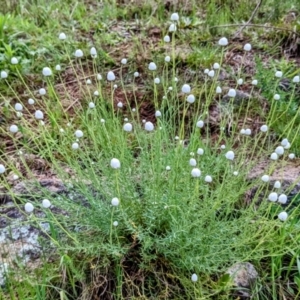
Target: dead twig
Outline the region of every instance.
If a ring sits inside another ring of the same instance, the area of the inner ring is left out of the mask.
[[[251,23],[254,17],[262,3],[263,0],[259,0],[257,5],[252,13],[252,14],[247,22],[235,33],[234,38],[236,38],[244,29],[247,25]]]
[[[269,29],[284,31],[290,32],[300,37],[300,33],[298,33],[295,31],[290,29],[278,27],[270,26],[266,25],[254,24],[226,24],[222,25],[218,25],[209,27],[209,29],[215,28],[230,27],[238,27],[242,26],[247,27],[259,27]]]

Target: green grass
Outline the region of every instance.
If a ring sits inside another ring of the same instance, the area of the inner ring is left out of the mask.
[[[228,26],[248,21],[256,4],[248,1],[188,1],[167,10],[162,3],[129,3],[121,5],[118,1],[98,3],[91,1],[6,1],[7,5],[0,18],[0,70],[8,71],[8,79],[0,79],[1,113],[0,163],[7,169],[1,176],[1,184],[11,195],[16,206],[23,212],[25,203],[30,201],[36,209],[27,218],[37,228],[46,219],[50,228],[39,241],[44,252],[40,267],[30,269],[18,262],[9,267],[6,282],[0,293],[3,299],[154,299],[236,299],[236,288],[225,271],[236,262],[252,262],[260,275],[251,291],[253,299],[297,299],[300,281],[299,260],[299,196],[293,195],[286,206],[268,201],[268,195],[275,190],[272,183],[265,183],[258,177],[251,180],[247,176],[261,160],[268,161],[262,174],[284,173],[289,164],[297,165],[299,159],[291,160],[287,154],[294,153],[299,158],[299,84],[290,82],[290,90],[282,90],[274,71],[281,70],[290,81],[300,72],[294,61],[281,58],[280,46],[293,41],[289,31],[299,26],[296,19],[289,22],[283,20],[291,10],[300,13],[299,2],[290,0],[279,6],[274,0],[263,3],[251,23],[258,25],[267,24],[268,28],[249,26],[244,29],[241,43],[230,39],[240,27]],[[51,172],[73,191],[71,195],[51,195],[45,188],[31,200],[12,194],[10,176],[17,173],[20,181],[37,176],[23,154],[33,154],[47,162]],[[245,90],[252,98],[239,102],[232,98],[226,103],[215,92],[217,86],[222,86],[224,96],[229,88]],[[163,38],[168,32],[172,11],[178,11],[181,19],[170,43],[164,43]],[[273,161],[269,158],[284,137],[289,139],[291,146],[279,160]],[[211,79],[202,71],[219,63],[225,76],[223,81],[217,80],[219,72]],[[181,91],[183,84],[190,84],[196,101],[190,105]],[[218,47],[218,39],[223,36],[230,38],[228,47]],[[112,157],[119,159],[122,167],[113,170],[110,165]],[[147,133],[143,119],[154,122],[154,130]],[[23,103],[22,117],[16,117],[15,103]],[[114,70],[116,82],[106,82],[106,73]],[[50,209],[43,208],[40,201],[47,197],[53,205]],[[244,54],[243,45],[249,41],[253,47],[251,54]],[[44,67],[51,67],[53,75],[47,78],[41,75]],[[36,110],[44,112],[43,124],[33,116]],[[288,218],[284,223],[277,218],[281,211],[288,212]],[[129,121],[133,126],[133,132],[124,132],[123,125]],[[90,58],[89,51],[94,45],[98,52],[97,58]],[[84,58],[74,58],[75,49],[83,49]],[[201,169],[201,178],[191,176],[193,168]],[[153,61],[157,64],[157,71],[148,71],[148,64]],[[240,129],[252,129],[251,136],[240,135]],[[8,130],[13,123],[20,131],[15,135]],[[224,154],[234,150],[235,158],[229,161]],[[258,130],[264,123],[270,127],[266,134]],[[36,91],[45,86],[47,94],[41,97]],[[293,184],[277,193],[289,193],[294,188]],[[57,39],[60,32],[66,32],[66,42]],[[236,64],[231,55],[240,55],[242,62]],[[117,207],[110,204],[115,196],[121,201]],[[11,65],[11,57],[18,57],[18,65]],[[83,131],[83,137],[75,138],[75,130]],[[244,83],[240,88],[235,81],[243,77]],[[196,283],[190,280],[193,273],[199,275]],[[199,120],[205,121],[203,129],[196,126]],[[28,97],[36,100],[34,106],[27,103]],[[276,93],[281,95],[280,101],[272,100]],[[258,80],[258,86],[250,86],[254,78]],[[212,182],[205,182],[206,175],[212,176]],[[164,62],[165,55],[172,57],[169,63]],[[61,64],[62,71],[55,71],[56,64]],[[129,60],[125,66],[120,61],[125,57]],[[205,151],[203,155],[196,154],[200,147]],[[73,143],[78,143],[78,150],[72,149]],[[158,109],[162,117],[153,116]],[[102,80],[97,80],[97,74],[102,74]],[[134,71],[141,73],[134,79]],[[153,83],[157,76],[160,84]],[[91,78],[91,86],[85,83]],[[88,107],[93,101],[95,108]]]

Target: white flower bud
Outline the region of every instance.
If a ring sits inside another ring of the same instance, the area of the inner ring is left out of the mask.
[[[51,202],[47,199],[43,199],[42,202],[42,206],[45,208],[49,208],[51,206]]]
[[[282,212],[278,214],[278,216],[279,220],[284,221],[286,221],[288,217],[288,214],[286,212]]]
[[[187,99],[187,102],[191,104],[195,102],[195,96],[192,94],[191,94],[187,97],[186,101]]]
[[[42,111],[38,110],[36,111],[35,112],[35,118],[39,120],[43,119],[44,117],[44,115]]]
[[[7,78],[8,77],[8,73],[5,71],[1,71],[1,73],[0,77],[3,79]]]
[[[6,170],[3,164],[0,164],[0,174],[3,174],[5,171]]]
[[[203,155],[204,154],[204,150],[202,148],[198,148],[197,151],[198,156],[199,155]]]
[[[212,177],[210,175],[206,175],[205,178],[205,182],[210,183],[212,182]]]
[[[139,77],[139,72],[134,72],[134,77]]]
[[[281,184],[280,181],[275,181],[274,186],[274,188],[278,188],[277,189],[281,188]]]
[[[175,32],[177,29],[176,25],[172,23],[171,25],[170,23],[169,30],[167,31],[171,32]]]
[[[11,64],[14,64],[12,65],[18,64],[18,59],[16,57],[12,57],[11,60]]]
[[[252,85],[256,86],[258,84],[258,80],[254,79],[253,81],[252,79]]]
[[[179,21],[179,14],[177,13],[172,13],[171,18],[170,17],[171,21]]]
[[[213,65],[213,69],[217,70],[217,69],[221,68],[220,67],[219,63],[214,63]]]
[[[79,138],[83,137],[83,132],[81,130],[77,130],[75,131],[75,135],[78,139]]]
[[[270,179],[271,178],[267,175],[263,175],[261,178],[262,181],[264,182],[268,182]]]
[[[151,71],[155,71],[157,68],[156,64],[154,62],[150,62],[148,66],[148,69]]]
[[[39,90],[39,94],[43,96],[44,94],[45,96],[46,92],[45,88],[40,88]]]
[[[291,81],[294,83],[299,83],[300,81],[300,77],[298,76],[294,76],[293,80]]]
[[[191,166],[195,167],[197,164],[196,159],[192,158],[189,160],[190,167]]]
[[[295,154],[293,153],[291,153],[288,155],[289,159],[294,159],[295,158]]]
[[[124,58],[121,60],[121,64],[126,65],[127,64],[127,60],[128,59]]]
[[[191,172],[192,177],[200,177],[201,176],[201,172],[200,169],[196,168],[193,168]]]
[[[119,159],[115,158],[113,158],[112,160],[111,158],[110,166],[114,169],[119,169],[121,165]]]
[[[276,71],[275,73],[275,77],[280,78],[283,76],[283,72],[281,71]]]
[[[20,103],[16,103],[15,106],[15,110],[18,111],[22,111],[23,109],[23,105]]]
[[[284,154],[284,148],[282,146],[278,146],[275,150],[275,154],[276,152],[278,156],[280,156]]]
[[[155,117],[161,117],[162,115],[160,111],[159,110],[155,112]]]
[[[50,68],[48,67],[44,67],[42,71],[42,74],[47,77],[52,75],[52,72]]]
[[[280,95],[279,94],[275,94],[273,97],[274,100],[280,100]]]
[[[282,204],[286,204],[287,202],[287,195],[283,194],[281,194],[280,196],[279,194],[278,201],[278,202]]]
[[[154,126],[152,122],[148,121],[147,123],[146,121],[144,127],[146,131],[153,131],[154,130]]]
[[[269,201],[274,202],[276,202],[278,198],[278,194],[275,192],[271,192],[268,197]]]
[[[113,197],[115,198],[112,198],[111,203],[112,206],[118,206],[120,202],[118,198],[117,197]]]
[[[159,84],[160,82],[160,80],[157,76],[154,80],[155,85],[156,84]]]
[[[219,86],[217,86],[216,91],[217,94],[221,94],[222,92],[222,88]]]
[[[248,44],[245,44],[243,49],[246,51],[251,51],[252,47],[251,44],[247,43]]]
[[[186,84],[185,83],[182,87],[181,91],[186,94],[189,94],[191,92],[191,88],[190,85]]]
[[[77,49],[75,52],[75,57],[79,58],[83,57],[83,51],[81,49]]]
[[[90,55],[94,58],[98,57],[97,56],[97,51],[95,47],[92,47],[90,50]]]
[[[169,43],[170,41],[170,37],[171,36],[167,35],[165,36],[164,37],[164,42]]]
[[[244,84],[243,83],[243,79],[241,78],[237,80],[237,84],[240,85]]]
[[[107,74],[107,80],[110,81],[114,81],[116,79],[115,75],[113,71],[109,71]]]
[[[214,70],[210,70],[207,75],[210,77],[214,77],[215,73],[215,71]]]
[[[29,203],[26,203],[24,207],[26,212],[29,213],[33,212],[34,208],[34,207],[31,203],[27,202]]]
[[[133,128],[132,124],[131,123],[127,123],[123,125],[123,127],[124,131],[129,132],[131,132]]]
[[[165,58],[165,62],[170,62],[171,58],[170,56],[166,56]]]
[[[75,150],[79,149],[79,144],[76,142],[72,144],[72,149]]]
[[[34,99],[30,98],[28,100],[28,104],[33,105],[35,103]]]
[[[200,120],[196,123],[196,126],[199,128],[203,128],[204,126],[204,121]]]
[[[228,96],[232,98],[234,98],[236,96],[236,92],[235,89],[229,89]]]
[[[197,282],[198,280],[198,276],[196,274],[192,274],[191,278],[192,282]]]
[[[223,37],[219,40],[218,44],[221,46],[227,46],[228,45],[228,41],[226,37]]]
[[[267,132],[268,130],[268,126],[266,125],[262,125],[260,128],[261,131],[263,132]]]
[[[229,160],[233,160],[235,156],[234,152],[232,151],[228,151],[225,155],[225,157]]]
[[[59,34],[59,39],[61,40],[65,40],[66,38],[66,34],[62,32],[62,33]]]
[[[11,125],[9,129],[11,133],[15,133],[18,132],[18,128],[17,125]]]

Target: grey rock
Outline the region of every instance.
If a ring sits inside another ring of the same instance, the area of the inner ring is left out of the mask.
[[[258,277],[258,273],[255,268],[252,264],[248,262],[243,262],[245,263],[237,263],[235,264],[226,271],[226,273],[230,275],[233,281],[233,284],[237,287],[246,288],[250,288],[251,286],[255,281]]]

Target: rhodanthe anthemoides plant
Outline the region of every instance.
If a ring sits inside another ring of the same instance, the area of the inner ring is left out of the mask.
[[[177,13],[173,13],[161,37],[162,45],[169,45],[138,68],[132,56],[122,54],[110,69],[103,62],[99,45],[93,44],[67,53],[69,61],[49,62],[39,70],[40,86],[35,90],[26,85],[24,95],[18,95],[13,88],[9,72],[2,70],[0,82],[13,100],[6,105],[9,123],[3,132],[10,138],[18,159],[9,161],[9,152],[1,156],[0,175],[6,190],[12,190],[10,176],[15,174],[14,181],[21,182],[35,177],[28,156],[35,155],[48,162],[52,171],[65,188],[63,193],[55,196],[44,188],[41,196],[26,201],[21,197],[14,199],[14,203],[35,227],[40,225],[42,212],[48,219],[50,230],[43,233],[50,238],[64,267],[66,257],[83,258],[88,260],[80,265],[84,271],[91,272],[91,266],[96,260],[101,272],[107,272],[114,282],[115,292],[121,300],[122,289],[128,280],[128,264],[134,264],[142,272],[149,272],[148,287],[153,282],[164,282],[158,270],[167,268],[172,282],[184,289],[191,288],[194,299],[202,299],[209,294],[203,292],[206,275],[217,274],[220,278],[228,266],[237,262],[250,261],[257,265],[277,253],[298,253],[299,233],[290,225],[298,223],[297,200],[288,195],[294,187],[287,187],[283,176],[285,165],[298,158],[294,144],[295,140],[289,129],[283,134],[276,132],[277,107],[284,104],[284,96],[276,87],[284,75],[283,71],[274,70],[275,86],[265,100],[264,110],[255,108],[255,101],[260,101],[260,77],[250,78],[244,74],[242,65],[225,85],[219,74],[228,70],[225,58],[231,42],[224,36],[214,43],[220,59],[201,67],[201,76],[186,78],[177,61],[176,42],[181,35],[183,18]],[[253,51],[254,44],[240,44],[244,57]],[[262,160],[265,166],[254,179],[250,174]],[[70,88],[63,78],[70,74],[76,84]],[[60,43],[64,44],[69,40],[64,32],[57,35]],[[8,62],[14,66],[19,64],[18,58],[12,56]],[[295,73],[291,84],[298,85],[300,78]],[[79,269],[69,263],[68,271],[76,273]],[[245,87],[250,91],[245,97],[242,91]],[[295,118],[289,121],[290,128],[294,126]],[[23,172],[16,172],[21,164]],[[9,96],[1,94],[3,99]]]

